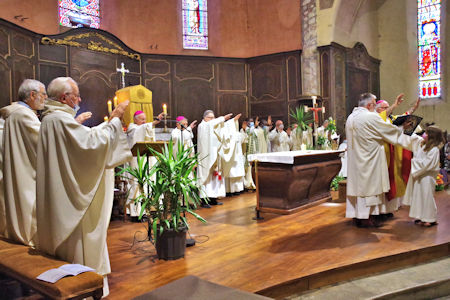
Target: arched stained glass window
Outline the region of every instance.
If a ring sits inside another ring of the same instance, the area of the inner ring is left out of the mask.
[[[86,27],[99,28],[100,26],[99,0],[59,0],[59,13],[60,25],[70,27]]]
[[[441,31],[440,23],[441,17],[441,0],[418,0],[418,35],[419,91],[420,97],[424,99],[429,98],[437,98],[441,97],[441,41],[440,35]]]
[[[183,49],[197,49],[208,50],[208,29],[207,6],[207,0],[182,0],[183,31]]]

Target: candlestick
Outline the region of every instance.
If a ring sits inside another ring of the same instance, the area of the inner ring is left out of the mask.
[[[163,111],[164,115],[167,115],[167,105],[165,104],[163,104]]]
[[[108,116],[104,116],[104,121],[107,122],[108,120]]]
[[[108,113],[111,114],[112,112],[112,104],[111,100],[108,100],[107,103],[108,109]]]
[[[116,108],[118,104],[118,99],[116,95],[113,100],[114,102],[114,108]]]

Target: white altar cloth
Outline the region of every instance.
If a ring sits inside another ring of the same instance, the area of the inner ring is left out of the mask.
[[[301,150],[297,151],[293,151],[275,152],[268,153],[248,154],[248,161],[254,161],[271,163],[294,164],[294,158],[300,156],[309,156],[325,154],[330,153],[337,153],[344,152],[341,150]]]

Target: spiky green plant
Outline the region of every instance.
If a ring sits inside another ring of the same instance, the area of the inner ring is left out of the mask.
[[[192,210],[199,206],[201,202],[199,186],[197,182],[197,177],[193,170],[198,164],[198,154],[192,155],[194,147],[186,148],[179,142],[176,155],[174,155],[173,146],[173,142],[171,139],[168,144],[164,145],[161,153],[149,148],[150,154],[156,158],[156,162],[150,169],[146,157],[137,155],[137,167],[133,167],[129,166],[121,169],[118,175],[123,175],[136,181],[140,190],[140,195],[133,201],[141,203],[141,211],[139,217],[140,220],[145,212],[149,218],[149,226],[151,226],[155,242],[165,229],[173,229],[177,231],[182,228],[190,227],[184,214],[189,213],[202,222],[206,223],[206,220]],[[154,174],[156,179],[151,179]]]
[[[305,112],[304,108],[305,107],[301,105],[301,106],[295,108],[295,111],[291,109],[290,111],[290,115],[295,121],[298,126],[300,132],[306,131],[309,127],[308,124],[313,123],[313,116],[311,111]]]

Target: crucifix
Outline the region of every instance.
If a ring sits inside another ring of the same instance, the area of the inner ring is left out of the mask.
[[[121,64],[121,68],[116,68],[116,71],[121,73],[121,78],[122,88],[125,88],[125,73],[129,73],[129,71],[127,68],[126,70],[123,62]]]
[[[315,147],[317,144],[317,137],[318,139],[317,129],[319,122],[319,117],[318,113],[321,112],[322,112],[323,115],[325,112],[325,106],[319,107],[316,101],[317,100],[317,96],[311,96],[313,105],[311,108],[307,106],[305,106],[305,112],[310,111],[312,111],[314,114],[314,125],[313,129],[314,143]]]

